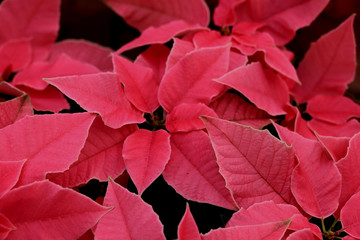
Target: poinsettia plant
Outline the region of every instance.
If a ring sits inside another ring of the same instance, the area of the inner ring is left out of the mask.
[[[316,40],[301,59],[287,48],[299,29],[310,25],[329,4],[329,0],[253,0],[185,1],[103,0],[104,4],[139,32],[139,36],[116,49],[83,40],[69,39],[58,41],[61,0],[3,0],[0,8],[0,239],[179,239],[184,240],[205,239],[360,239],[360,179],[357,172],[360,167],[358,149],[360,142],[360,106],[345,94],[349,84],[354,80],[356,68],[356,52],[353,26],[355,15],[351,15],[339,25]],[[139,53],[133,58],[128,58],[124,53],[136,49]]]

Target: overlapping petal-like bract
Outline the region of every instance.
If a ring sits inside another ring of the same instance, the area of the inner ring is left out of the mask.
[[[48,181],[39,181],[12,190],[2,197],[0,203],[0,213],[6,216],[17,229],[11,231],[6,239],[12,240],[21,239],[26,239],[30,237],[36,239],[77,239],[89,229],[94,226],[101,217],[109,211],[109,209],[98,204],[87,197],[72,190],[68,189],[64,189],[57,185]]]
[[[95,114],[87,113],[79,113],[75,114],[67,114],[37,115],[24,118],[0,130],[0,161],[17,161],[26,159],[19,178],[18,186],[36,181],[40,181],[44,179],[46,173],[54,171],[63,171],[69,167],[74,161],[76,161],[88,135],[88,131],[95,117]]]
[[[185,213],[178,227],[178,240],[201,240],[200,234],[198,228],[194,219],[192,215],[188,204],[187,203]]]
[[[149,131],[145,129],[139,129],[125,139],[123,149],[123,156],[126,169],[137,188],[139,194],[141,195],[146,188],[162,173],[170,157],[170,135],[165,130]]]
[[[6,82],[0,82],[0,94],[6,95],[14,98],[8,100],[6,99],[2,100],[0,96],[0,129],[15,122],[16,121],[28,115],[33,115],[33,109],[28,95],[21,91],[17,89],[8,83]]]
[[[0,183],[1,181],[0,190],[0,198],[13,187],[15,186],[18,180],[21,173],[22,168],[24,164],[25,160],[20,160],[18,161],[0,161]]]
[[[80,106],[88,111],[92,111],[100,114],[105,124],[113,128],[119,128],[126,124],[143,122],[144,120],[141,112],[133,107],[129,101],[125,96],[124,90],[116,73],[97,73],[99,74],[76,75],[72,76],[47,79],[47,82],[55,86],[59,89],[66,95],[76,101]],[[100,88],[97,86],[99,85],[103,86]]]
[[[226,45],[224,46],[196,49],[183,57],[171,68],[166,72],[160,85],[159,90],[159,101],[162,107],[168,112],[169,112],[176,106],[182,103],[199,103],[209,104],[212,98],[219,94],[223,89],[222,85],[211,80],[222,76],[228,70],[229,64],[229,59],[230,45]]]
[[[114,207],[111,211],[99,221],[95,231],[95,239],[122,239],[126,240],[141,239],[146,239],[163,240],[166,238],[163,234],[163,226],[160,221],[159,218],[153,210],[151,206],[144,202],[141,197],[128,191],[121,186],[117,184],[112,180],[110,180],[108,186],[106,195],[104,201],[104,206]]]
[[[229,191],[225,186],[224,178],[219,174],[219,167],[216,162],[216,158],[207,135],[203,131],[199,130],[186,133],[172,133],[170,138],[171,148],[171,157],[163,173],[165,181],[170,185],[181,195],[185,198],[193,201],[209,203],[218,206],[234,210],[238,208],[232,198]]]
[[[307,101],[319,94],[332,95],[343,95],[349,83],[353,80],[356,66],[355,43],[353,28],[354,15],[346,20],[337,28],[324,35],[314,43],[310,47],[303,59],[300,63],[297,70],[299,78],[302,83],[302,86],[296,86],[291,90],[297,102],[302,103]]]
[[[182,20],[191,24],[198,24],[202,26],[207,26],[210,19],[209,10],[204,0],[194,0],[190,2],[174,0],[160,0],[156,1],[138,0],[103,0],[109,6],[129,24],[141,32],[150,27],[158,27],[173,21]]]
[[[298,134],[276,124],[275,125],[276,129],[281,139],[289,145],[293,145],[297,156],[299,160],[299,164],[296,166],[292,175],[291,186],[292,191],[297,201],[303,209],[305,211],[312,216],[319,218],[324,218],[333,214],[336,210],[338,206],[338,201],[340,196],[341,186],[341,175],[334,162],[326,154],[320,143],[303,137]]]
[[[60,0],[54,0],[50,1],[44,0],[31,0],[27,1],[17,0],[4,0],[0,6],[0,45],[10,40],[27,38],[31,40],[32,50],[32,57],[31,61],[45,60],[51,47],[57,36],[57,32],[59,28],[60,12]]]
[[[359,206],[360,198],[360,192],[358,192],[351,197],[344,206],[341,212],[340,218],[343,226],[344,230],[352,236],[356,238],[360,238],[360,204]]]
[[[92,179],[97,179],[100,181],[107,181],[109,176],[114,179],[121,175],[125,169],[125,166],[122,155],[123,143],[127,136],[137,130],[137,126],[134,124],[127,125],[117,129],[110,128],[103,123],[100,117],[97,117],[90,128],[88,137],[77,161],[75,162],[65,171],[57,173],[50,173],[46,175],[47,179],[64,187],[73,187],[85,184]]]
[[[258,31],[267,32],[274,38],[277,45],[283,45],[289,42],[295,35],[296,30],[309,25],[319,14],[325,7],[328,4],[329,0],[289,0],[285,2],[281,0],[265,0],[261,1],[257,0],[220,0],[219,5],[215,10],[214,19],[215,23],[219,26],[233,25],[239,22],[250,22],[261,23],[261,25],[258,29]]]
[[[269,200],[273,200],[276,203],[288,203],[295,204],[294,198],[291,192],[290,185],[291,175],[294,169],[296,163],[293,149],[271,135],[266,131],[255,130],[253,128],[224,120],[207,117],[202,117],[208,131],[220,168],[220,172],[225,179],[227,187],[231,192],[238,205],[244,207],[248,207],[255,203]]]
[[[270,69],[265,69],[258,61],[238,68],[231,71],[216,80],[218,82],[233,88],[244,95],[259,108],[265,111],[271,115],[281,115],[286,113],[286,109],[289,102],[289,91],[286,83],[277,73]]]

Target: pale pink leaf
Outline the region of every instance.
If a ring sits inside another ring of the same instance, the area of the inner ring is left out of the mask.
[[[306,111],[314,118],[318,120],[326,121],[335,124],[343,124],[351,118],[360,118],[360,105],[354,102],[350,99],[344,96],[340,95],[317,95],[310,99],[307,104]]]
[[[249,240],[280,240],[284,234],[288,227],[291,221],[291,219],[284,221],[253,225],[245,226],[240,226],[225,228],[220,228],[215,230],[211,230],[208,234],[202,235],[201,240],[213,240],[226,239]]]
[[[218,206],[233,210],[238,209],[230,194],[229,190],[225,188],[225,181],[219,172],[219,168],[216,162],[216,158],[207,134],[200,130],[186,133],[173,133],[170,138],[171,148],[171,157],[163,173],[165,181],[170,185],[181,195],[185,198],[193,201],[209,203]]]
[[[29,39],[21,39],[19,40],[12,40],[5,43],[0,46],[0,79],[7,80],[8,76],[7,71],[12,72],[16,72],[27,66],[30,62],[31,58],[31,48]]]
[[[286,109],[289,104],[289,91],[285,81],[275,72],[269,69],[264,69],[260,62],[255,62],[242,67],[237,68],[221,77],[215,80],[218,82],[233,88],[244,95],[259,108],[267,112],[272,115],[280,115],[286,113]]]
[[[178,229],[178,240],[199,240],[201,239],[199,231],[195,221],[191,213],[189,206],[189,204],[186,204],[186,210],[184,215],[179,224]]]
[[[37,62],[33,64],[24,70],[16,74],[12,82],[15,86],[17,85],[21,85],[32,88],[36,90],[44,90],[48,86],[47,82],[43,81],[43,78],[59,77],[63,76],[72,75],[85,74],[98,73],[99,71],[96,67],[87,63],[82,62],[75,60],[64,54],[59,55],[54,62]]]
[[[139,123],[144,121],[142,114],[139,110],[135,109],[127,99],[120,81],[116,73],[97,73],[99,74],[78,75],[66,77],[60,77],[47,79],[47,82],[55,86],[59,89],[66,95],[77,102],[82,107],[88,111],[95,112],[100,114],[105,124],[113,128],[119,128],[124,125],[134,123]]]
[[[201,30],[206,28],[196,24],[190,24],[181,20],[173,21],[166,24],[162,25],[158,27],[150,27],[145,30],[139,37],[128,43],[124,45],[115,52],[117,54],[124,52],[131,49],[146,45],[153,44],[162,44],[170,41],[173,37],[181,35],[189,31],[194,31]]]
[[[274,124],[281,139],[294,147],[295,153],[299,160],[299,164],[295,168],[291,180],[291,189],[297,201],[304,211],[310,215],[319,218],[325,218],[333,214],[336,210],[338,206],[338,201],[340,196],[341,186],[341,175],[332,159],[329,158],[319,142],[305,138],[296,133],[289,130],[276,124]]]
[[[138,0],[104,0],[104,2],[126,21],[131,26],[137,29],[141,32],[150,27],[158,27],[160,26],[176,20],[182,20],[191,24],[198,24],[205,27],[209,24],[210,16],[210,12],[204,0],[194,0],[190,2],[171,0],[160,0],[156,1]]]
[[[214,109],[215,113],[222,119],[236,122],[243,125],[248,125],[253,127],[259,129],[270,123],[270,116],[264,111],[259,109],[252,104],[247,102],[239,96],[235,94],[229,93],[225,93],[222,97],[218,98],[209,105],[210,108]]]
[[[110,210],[98,204],[87,197],[69,189],[65,189],[55,184],[48,181],[41,181],[14,189],[1,198],[0,205],[0,211],[14,224],[17,229],[10,232],[7,239],[28,239],[30,235],[34,239],[77,239],[90,228],[95,225],[100,218]]]
[[[276,203],[295,203],[290,187],[290,181],[291,175],[296,163],[293,149],[274,137],[267,131],[260,131],[247,126],[224,120],[208,117],[202,117],[208,131],[220,168],[220,172],[225,179],[227,188],[229,188],[238,205],[244,207],[248,207],[257,202],[272,200]]]
[[[135,64],[123,57],[117,55],[113,55],[113,60],[114,70],[118,75],[118,77],[121,83],[124,84],[124,90],[127,97],[138,109],[144,112],[150,113],[154,111],[159,107],[159,103],[157,98],[157,94],[159,85],[154,77],[152,69]]]
[[[144,129],[139,129],[125,139],[123,149],[123,156],[126,169],[135,185],[140,196],[146,188],[162,173],[170,157],[171,148],[170,145],[170,135],[164,130],[151,131]]]
[[[64,187],[73,187],[85,184],[92,179],[97,179],[100,181],[107,181],[109,176],[114,179],[121,175],[125,169],[125,165],[122,156],[123,143],[126,137],[137,129],[137,125],[126,125],[119,129],[113,129],[104,125],[101,119],[97,116],[91,127],[83,149],[82,149],[77,161],[72,164],[68,170],[60,173],[48,173],[46,177],[47,179]]]
[[[360,239],[360,238],[355,238],[349,235],[348,235],[343,238],[341,239],[344,240],[356,240]]]
[[[155,82],[159,85],[165,72],[166,64],[170,52],[169,48],[163,45],[159,44],[153,44],[155,45],[151,45],[148,49],[143,52],[136,58],[135,63],[145,67],[148,67],[152,69],[154,74]]]
[[[360,155],[358,149],[360,142],[360,132],[351,138],[349,143],[349,147],[347,149],[347,153],[345,157],[337,162],[336,165],[340,172],[342,176],[342,183],[341,193],[339,201],[339,205],[338,209],[336,213],[338,216],[340,211],[346,203],[356,192],[360,191],[360,179],[356,170],[360,168]]]
[[[23,166],[26,160],[21,160],[19,161],[0,161],[0,183],[1,181],[0,190],[0,198],[13,187],[14,187],[18,180]]]
[[[313,119],[309,121],[308,120],[307,124],[310,129],[318,134],[323,136],[344,137],[351,137],[360,132],[360,123],[359,121],[355,119],[351,119],[345,123],[341,124],[335,124],[320,120],[316,119]]]
[[[219,10],[215,10],[214,21],[218,26],[229,25],[233,25],[240,22],[251,22],[260,23],[263,25],[257,29],[260,31],[269,33],[274,39],[277,45],[283,45],[289,42],[295,35],[296,31],[300,28],[307,26],[316,18],[329,2],[329,0],[289,0],[285,2],[281,0],[251,0],[247,1],[231,0],[221,0],[219,6]],[[231,15],[227,17],[226,13],[230,13]]]
[[[356,238],[360,238],[360,192],[354,194],[346,203],[342,209],[340,214],[340,218],[344,231],[351,235],[351,236]]]
[[[298,66],[298,74],[299,78],[302,83],[302,86],[295,86],[292,90],[292,92],[298,102],[301,103],[308,101],[313,97],[320,94],[331,95],[343,95],[349,83],[353,80],[355,73],[356,66],[355,47],[355,41],[353,27],[354,15],[352,15],[338,27],[323,36],[310,46],[310,48]]]
[[[94,65],[97,68],[102,71],[112,71],[113,69],[111,53],[114,51],[109,48],[98,45],[98,44],[83,40],[68,39],[56,43],[52,46],[50,54],[47,61],[54,61],[60,54],[65,54],[76,60]]]
[[[223,89],[223,85],[213,81],[213,79],[222,76],[227,71],[229,64],[229,59],[230,45],[215,47],[198,49],[191,52],[182,58],[171,68],[165,74],[159,88],[159,102],[164,109],[169,112],[177,105],[184,103],[196,103],[200,102],[206,104],[206,105],[210,103],[211,99],[221,92]]]
[[[46,1],[48,0],[31,0],[27,1],[17,0],[4,0],[0,7],[0,44],[3,44],[7,41],[13,39],[30,38],[31,40],[33,57],[32,58],[33,61],[44,60],[46,57],[53,43],[56,39],[60,20],[60,0]]]
[[[75,113],[73,114],[63,114],[37,115],[24,118],[4,128],[0,129],[0,144],[3,148],[0,148],[0,161],[17,161],[27,159],[23,167],[17,186],[26,184],[35,181],[39,181],[44,179],[46,173],[53,171],[62,171],[66,169],[77,159],[81,149],[84,145],[86,139],[88,135],[88,131],[95,117],[95,114],[85,113]]]
[[[202,115],[214,117],[218,117],[216,113],[212,109],[201,103],[191,104],[184,103],[177,106],[167,115],[166,120],[166,129],[170,132],[188,132],[188,131],[204,129],[205,127],[203,123],[199,117]]]
[[[142,239],[165,240],[165,237],[163,233],[163,226],[160,221],[159,218],[153,210],[151,206],[146,203],[137,195],[130,192],[121,186],[117,184],[112,180],[110,180],[107,188],[107,192],[104,201],[104,206],[114,207],[112,211],[111,211],[100,220],[95,231],[95,239],[121,239],[125,240]]]
[[[6,216],[1,213],[0,214],[0,238],[1,240],[5,240],[10,232],[14,230],[16,230],[16,226],[14,226],[11,222]]]

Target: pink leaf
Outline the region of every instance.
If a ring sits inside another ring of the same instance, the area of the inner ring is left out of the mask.
[[[37,62],[33,64],[24,70],[15,75],[12,83],[15,85],[22,85],[38,90],[44,90],[48,86],[47,82],[43,81],[43,78],[59,77],[62,76],[83,74],[98,73],[99,71],[97,68],[89,64],[75,60],[64,54],[62,54],[53,62]]]
[[[133,107],[125,96],[123,88],[117,74],[113,73],[99,73],[97,74],[81,75],[77,76],[61,77],[47,79],[47,82],[55,86],[68,96],[77,102],[82,107],[88,111],[98,112],[101,116],[105,124],[113,128],[119,128],[124,125],[127,124],[143,122],[142,113]]]
[[[211,240],[226,239],[249,240],[273,240],[277,239],[280,240],[284,234],[290,224],[291,220],[290,219],[285,221],[254,225],[246,226],[241,226],[226,228],[221,228],[214,230],[212,230],[201,238],[203,240]]]
[[[225,188],[225,182],[223,178],[220,174],[218,165],[208,137],[203,131],[192,131],[187,133],[176,133],[172,134],[170,139],[171,147],[171,157],[163,173],[165,181],[170,185],[181,195],[185,198],[193,201],[209,203],[218,206],[233,210],[238,209],[230,194],[229,190]]]
[[[156,45],[151,45],[148,49],[140,54],[135,61],[135,64],[141,65],[142,66],[151,68],[153,71],[155,82],[159,85],[165,72],[166,64],[170,51],[166,46],[159,44],[154,44]]]
[[[122,239],[126,240],[139,239],[150,239],[157,240],[159,239],[164,240],[165,238],[163,234],[163,227],[158,217],[153,210],[151,206],[145,203],[140,196],[131,193],[110,179],[107,190],[104,202],[104,206],[112,206],[113,210],[111,211],[100,220],[95,231],[95,239]]]
[[[53,45],[51,49],[50,55],[48,59],[49,62],[56,60],[57,57],[62,54],[65,54],[76,60],[83,62],[88,63],[96,67],[102,71],[112,71],[113,69],[111,54],[112,53],[112,49],[98,45],[98,44],[83,40],[67,39],[69,40],[64,40]]]
[[[348,120],[353,117],[360,118],[360,106],[347,97],[340,95],[317,95],[309,100],[307,104],[306,111],[314,118],[336,124],[344,124]]]
[[[30,40],[26,39],[20,40],[12,40],[7,42],[0,46],[0,79],[7,80],[8,76],[6,76],[6,71],[9,67],[12,72],[16,72],[27,66],[30,62],[31,58],[31,51]]]
[[[0,214],[0,238],[1,240],[6,239],[8,235],[11,231],[16,230],[16,228],[6,216],[1,213]]]
[[[312,45],[299,65],[298,70],[298,74],[299,78],[302,83],[302,86],[295,86],[292,90],[296,100],[300,103],[306,102],[316,95],[322,94],[329,95],[343,95],[349,83],[354,79],[356,65],[355,48],[355,41],[353,29],[354,14],[337,28],[324,35]]]
[[[360,123],[359,121],[355,119],[351,119],[345,123],[341,124],[335,124],[316,119],[313,119],[309,121],[308,120],[307,124],[310,129],[318,134],[323,136],[344,137],[351,137],[355,135],[356,133],[360,132]]]
[[[264,201],[266,202],[256,203],[247,209],[242,208],[238,212],[234,213],[232,217],[226,225],[226,227],[243,226],[247,226],[266,223],[284,221],[291,218],[291,222],[287,230],[294,231],[300,230],[306,228],[311,229],[310,233],[313,234],[321,239],[321,231],[317,226],[310,223],[307,218],[303,216],[295,206],[287,204],[276,204],[271,201]]]
[[[187,54],[192,51],[196,49],[195,48],[194,44],[190,41],[178,38],[173,38],[173,45],[171,49],[171,51],[168,57],[166,65],[166,69],[165,72],[166,72],[175,65],[176,65],[177,62]]]
[[[162,25],[158,27],[150,27],[145,30],[139,37],[128,43],[124,45],[115,52],[117,54],[121,53],[134,48],[146,45],[153,44],[162,44],[168,42],[172,38],[176,36],[181,35],[189,31],[193,31],[205,29],[205,28],[199,25],[195,24],[190,24],[181,20],[173,21],[166,24]]]
[[[286,108],[289,103],[289,91],[285,81],[277,74],[271,70],[267,69],[264,69],[260,63],[256,62],[242,67],[237,68],[221,77],[215,80],[218,82],[233,88],[244,95],[259,108],[267,112],[272,115],[280,115],[286,113]]]
[[[83,149],[82,149],[77,161],[72,164],[68,170],[60,173],[50,173],[46,175],[47,179],[64,187],[74,187],[88,182],[89,180],[94,178],[100,181],[107,181],[109,176],[114,179],[121,175],[125,169],[125,165],[122,156],[123,142],[125,138],[137,129],[137,125],[126,125],[119,129],[113,129],[104,125],[101,119],[97,116],[91,127]]]
[[[258,31],[270,33],[269,34],[274,38],[277,45],[283,45],[289,42],[295,35],[296,30],[309,25],[316,18],[329,2],[328,0],[289,0],[285,2],[281,0],[267,0],[263,1],[253,0],[246,1],[232,0],[221,0],[218,9],[215,10],[214,20],[216,25],[220,26],[227,25],[233,25],[239,22],[253,22],[262,24]],[[225,14],[231,13],[229,17]]]
[[[225,179],[227,188],[229,188],[234,198],[239,206],[248,207],[257,202],[272,200],[276,203],[293,203],[295,202],[290,189],[290,181],[291,175],[296,163],[293,149],[287,146],[271,135],[266,131],[256,130],[250,127],[227,121],[203,116],[203,120],[208,131],[220,168],[220,172]]]
[[[193,104],[188,104],[184,103],[177,106],[167,115],[166,120],[166,129],[170,132],[188,132],[188,131],[204,129],[205,127],[199,116],[203,115],[208,116],[217,117],[217,115],[212,109],[201,103]]]
[[[23,166],[26,160],[22,160],[18,161],[0,161],[0,183],[1,181],[0,190],[0,198],[6,193],[13,187],[14,187],[18,180]]]
[[[343,158],[347,153],[348,148],[350,139],[349,137],[341,137],[323,136],[316,134],[317,139],[330,155],[332,159],[336,162]]]
[[[87,197],[69,189],[64,189],[59,186],[48,181],[41,181],[17,188],[9,192],[1,198],[0,205],[0,211],[14,224],[17,229],[9,233],[8,239],[26,239],[30,237],[36,239],[77,239],[96,223],[101,217],[109,211],[109,209],[101,206]]]
[[[281,139],[289,145],[293,145],[297,156],[299,160],[299,164],[295,167],[291,181],[291,189],[297,201],[306,213],[318,218],[325,218],[333,214],[337,208],[341,189],[341,175],[339,171],[332,160],[328,158],[320,143],[316,141],[310,140],[303,137],[298,134],[276,124],[275,125],[276,129]]]
[[[27,159],[23,167],[17,186],[29,183],[36,181],[43,180],[47,172],[56,171],[62,171],[69,167],[71,163],[76,160],[85,142],[91,124],[95,118],[94,114],[84,113],[78,114],[66,114],[38,115],[24,118],[0,130],[0,145],[3,146],[0,150],[0,161],[17,161]]]
[[[264,59],[267,65],[274,70],[286,77],[299,84],[301,84],[298,78],[296,71],[294,67],[287,56],[275,45],[274,41],[270,35],[266,33],[260,33],[248,35],[238,34],[235,33],[231,36],[237,41],[233,43],[239,42],[241,44],[234,44],[235,49],[236,48],[244,54],[249,56],[254,54],[259,51],[264,53]],[[249,45],[251,50],[252,51],[248,51]]]
[[[214,30],[208,31],[210,30],[203,30],[205,31],[200,31],[194,34],[193,39],[193,43],[195,47],[195,48],[214,47],[220,46],[223,45],[227,45],[231,42],[231,37],[229,36],[224,36],[220,34],[220,32]]]
[[[288,238],[285,240],[301,240],[305,239],[309,240],[314,239],[323,239],[321,238],[315,238],[311,230],[307,228],[305,229],[299,230],[290,234]]]
[[[194,219],[192,215],[188,204],[187,203],[185,213],[178,227],[178,240],[201,240],[201,239],[198,228]]]
[[[174,0],[158,1],[134,0],[105,0],[105,3],[119,15],[131,26],[137,29],[141,32],[150,27],[158,27],[160,26],[176,20],[182,20],[191,24],[198,24],[205,27],[209,24],[210,14],[205,1],[201,0],[194,0],[190,2],[178,1]]]
[[[215,111],[218,116],[222,119],[236,122],[240,124],[252,126],[254,128],[260,129],[266,125],[270,123],[270,116],[264,111],[259,109],[252,104],[247,102],[239,96],[235,94],[230,93],[226,93],[221,97],[212,102],[209,106]]]
[[[70,109],[70,106],[63,94],[57,89],[55,87],[48,85],[45,89],[41,90],[37,90],[22,85],[18,85],[17,87],[27,93],[30,98],[30,100],[29,107],[33,107],[35,109],[39,111],[50,111],[56,113],[64,109]]]
[[[157,94],[159,85],[154,77],[153,71],[150,68],[135,64],[124,58],[117,55],[113,55],[114,70],[118,75],[119,80],[124,84],[125,93],[128,99],[140,110],[144,112],[150,113],[154,111],[159,107],[159,103],[157,98]]]
[[[123,156],[126,169],[134,183],[140,196],[146,188],[162,173],[170,157],[170,135],[164,130],[151,131],[144,129],[139,129],[126,138],[123,149]]]
[[[25,2],[21,0],[4,0],[0,7],[0,45],[12,39],[30,38],[33,52],[33,60],[36,61],[45,59],[51,47],[57,36],[57,32],[59,28],[60,14],[60,0],[49,1],[45,0],[30,0]]]
[[[12,86],[6,82],[0,82],[0,94],[5,94],[11,96],[15,96],[13,99],[2,102],[0,99],[0,129],[8,125],[12,124],[16,121],[28,115],[33,115],[33,110],[30,101],[29,96],[20,91]]]
[[[210,48],[204,48],[192,51],[181,59],[171,68],[165,74],[159,88],[159,101],[165,110],[169,112],[177,105],[184,103],[196,103],[200,102],[206,104],[210,103],[211,99],[222,91],[223,87],[221,84],[212,81],[212,79],[217,78],[224,74],[227,70],[229,65],[229,59],[230,45],[222,46]]]
[[[360,179],[358,176],[356,169],[360,169],[360,157],[358,149],[360,142],[360,134],[358,133],[351,138],[349,143],[349,147],[347,149],[347,153],[345,157],[337,162],[336,165],[340,172],[342,177],[342,186],[338,209],[336,213],[337,215],[349,199],[356,193],[360,191]]]
[[[355,194],[346,202],[346,203],[342,209],[341,211],[340,218],[344,231],[351,235],[351,236],[356,238],[360,238],[360,203],[359,205],[360,199],[360,192],[359,192]]]

